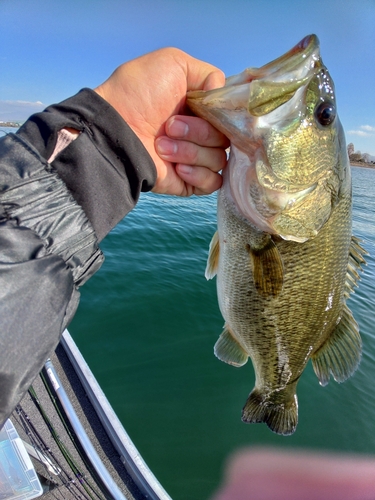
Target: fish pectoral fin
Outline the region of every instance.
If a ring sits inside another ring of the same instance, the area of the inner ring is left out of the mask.
[[[279,295],[283,286],[283,277],[284,273],[282,260],[277,247],[271,237],[261,249],[252,248],[249,244],[247,248],[253,265],[253,275],[255,286],[259,294],[264,297],[275,297]]]
[[[225,324],[224,329],[216,343],[214,347],[214,352],[216,356],[222,361],[237,367],[243,366],[248,361],[248,355],[242,347],[237,341],[234,337],[230,331],[229,327]]]
[[[297,381],[278,390],[273,391],[269,393],[264,393],[256,388],[250,393],[242,412],[242,421],[246,423],[260,423],[264,422],[273,432],[283,435],[290,435],[294,433],[298,422],[298,403],[296,393],[295,394]]]
[[[205,276],[207,280],[212,279],[217,273],[219,261],[219,252],[220,248],[218,231],[216,231],[213,236],[209,248],[209,254],[205,272]]]
[[[311,357],[314,370],[319,380],[319,383],[323,386],[327,385],[331,374],[336,382],[342,383],[351,376],[355,371],[360,363],[362,347],[362,343],[357,324],[349,308],[344,304],[343,314],[340,321],[331,335],[315,354]]]

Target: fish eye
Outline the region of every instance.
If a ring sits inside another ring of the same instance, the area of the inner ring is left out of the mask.
[[[335,107],[332,103],[332,102],[325,101],[323,102],[322,102],[316,107],[315,112],[315,116],[318,122],[323,126],[327,126],[331,124],[334,120],[336,116],[336,111]]]

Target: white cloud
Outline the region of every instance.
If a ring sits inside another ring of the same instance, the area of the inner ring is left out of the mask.
[[[24,121],[32,114],[43,110],[45,106],[41,101],[35,101],[35,102],[20,100],[0,100],[0,121]]]
[[[363,137],[368,137],[373,135],[375,135],[368,132],[363,131],[365,130],[350,130],[346,133],[348,134],[355,135]]]
[[[375,135],[375,128],[374,126],[366,125],[362,125],[358,128],[360,129],[353,130],[349,130],[347,133],[352,135],[356,135],[362,137],[374,137]]]
[[[355,129],[346,131],[347,138],[348,142],[353,141],[355,144],[355,151],[361,151],[362,153],[371,154],[371,160],[375,155],[375,126],[370,125],[362,125]],[[356,138],[352,137],[356,136]]]
[[[3,104],[7,105],[26,106],[43,106],[43,104],[41,101],[37,101],[33,102],[20,100],[5,100],[1,101],[0,99],[0,105]]]
[[[366,131],[375,133],[375,127],[368,125],[363,125],[360,127],[361,129]]]

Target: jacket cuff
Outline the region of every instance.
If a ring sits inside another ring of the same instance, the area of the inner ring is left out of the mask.
[[[2,139],[0,159],[2,170],[0,190],[0,222],[19,228],[30,231],[37,236],[39,242],[30,254],[19,259],[26,261],[53,255],[60,257],[71,271],[73,282],[76,287],[81,285],[98,270],[104,260],[104,256],[98,247],[95,233],[83,210],[72,197],[64,183],[48,163],[34,150],[17,135],[10,134]]]
[[[83,89],[76,95],[60,103],[48,107],[45,111],[33,115],[19,130],[17,134],[36,148],[41,156],[46,159],[52,155],[57,139],[57,132],[63,128],[69,127],[79,130],[81,134],[55,158],[52,164],[76,200],[84,210],[94,229],[99,241],[135,206],[141,191],[150,191],[156,182],[156,169],[152,159],[136,135],[112,106],[91,89]]]

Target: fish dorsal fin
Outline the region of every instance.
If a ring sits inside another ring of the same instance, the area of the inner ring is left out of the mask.
[[[217,273],[219,261],[219,247],[220,249],[218,231],[216,231],[213,236],[209,248],[209,254],[205,272],[205,276],[207,280],[212,279]]]
[[[247,248],[253,265],[253,275],[256,289],[261,296],[266,297],[274,297],[278,296],[282,289],[283,285],[283,266],[281,257],[277,247],[273,240],[270,237],[262,248],[255,248],[248,244]]]
[[[216,343],[214,347],[214,352],[216,356],[222,361],[237,367],[243,366],[248,360],[248,355],[242,347],[237,341],[234,337],[230,331],[229,327],[225,323],[224,329]]]
[[[345,289],[344,293],[346,298],[349,298],[350,294],[354,292],[354,287],[358,286],[358,282],[360,278],[359,272],[363,271],[362,267],[366,262],[364,256],[369,253],[361,246],[361,240],[352,235],[350,246],[348,265],[346,277]]]
[[[358,366],[361,358],[362,343],[357,324],[349,308],[344,303],[341,319],[335,329],[330,336],[316,353],[312,357],[312,361],[313,367],[321,385],[324,386],[328,384],[331,374],[336,382],[343,382],[353,374]]]

